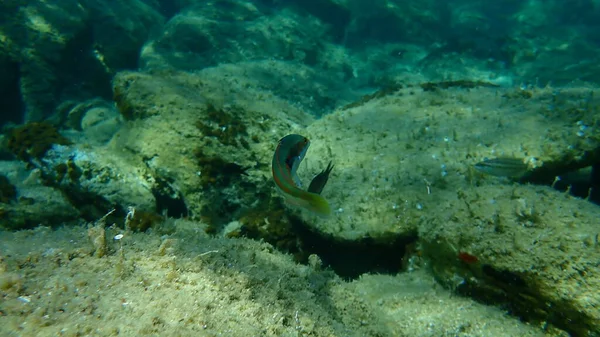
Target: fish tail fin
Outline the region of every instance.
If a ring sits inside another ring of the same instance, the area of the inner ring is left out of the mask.
[[[289,194],[283,193],[285,199],[287,203],[293,206],[300,207],[310,211],[315,214],[321,216],[325,217],[330,215],[332,211],[328,201],[318,194],[309,192],[304,192],[301,197],[295,197]]]
[[[310,193],[310,197],[307,200],[307,204],[306,208],[315,213],[322,216],[327,216],[331,215],[331,207],[326,199],[319,195],[314,193]]]

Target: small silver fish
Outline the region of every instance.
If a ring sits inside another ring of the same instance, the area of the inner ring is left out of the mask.
[[[495,176],[502,177],[506,177],[517,178],[522,176],[529,170],[529,166],[521,158],[503,157],[499,158],[487,159],[474,165],[475,169],[483,173]]]

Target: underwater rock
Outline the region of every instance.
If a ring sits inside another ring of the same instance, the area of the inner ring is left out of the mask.
[[[427,256],[435,274],[448,286],[459,287],[464,280],[472,296],[486,301],[505,299],[520,317],[533,321],[543,320],[577,335],[599,330],[600,307],[585,302],[600,303],[600,298],[592,290],[600,279],[596,267],[590,267],[590,261],[598,258],[597,230],[592,226],[600,211],[588,202],[571,198],[549,187],[554,176],[599,161],[600,131],[596,126],[599,112],[594,88],[533,89],[526,95],[513,94],[524,89],[443,87],[429,85],[405,87],[338,111],[314,122],[301,132],[311,140],[311,146],[298,173],[306,183],[332,160],[335,168],[322,194],[332,205],[335,214],[328,218],[317,217],[305,211],[298,213],[311,230],[340,242],[355,241],[371,238],[381,244],[399,238],[415,237],[420,256]],[[517,185],[511,179],[488,176],[476,171],[473,165],[485,159],[505,156],[524,158],[534,169],[521,182],[542,180],[548,187]],[[578,284],[587,284],[582,292],[570,293]],[[579,322],[578,328],[569,327],[568,321]],[[478,281],[469,283],[469,276],[474,276]],[[565,267],[573,272],[561,272]]]
[[[0,161],[0,171],[7,172],[6,178],[13,188],[15,193],[10,201],[6,203],[0,203],[0,227],[16,230],[17,229],[32,228],[39,225],[54,226],[65,223],[71,222],[79,218],[79,211],[71,205],[61,192],[51,187],[43,186],[41,179],[41,172],[38,170],[29,171],[24,163],[13,161]]]
[[[313,120],[310,116],[267,90],[249,85],[253,79],[243,75],[242,68],[236,76],[223,76],[222,73],[233,73],[230,64],[192,74],[170,71],[156,72],[152,74],[127,72],[119,74],[114,81],[114,91],[118,97],[117,106],[126,120],[131,120],[112,140],[112,146],[119,148],[125,146],[139,155],[153,174],[177,188],[186,204],[186,215],[201,218],[208,224],[211,232],[218,232],[228,224],[244,215],[249,219],[265,219],[257,214],[267,214],[268,210],[262,209],[262,201],[267,200],[274,191],[270,181],[270,157],[280,136]]]
[[[78,99],[97,96],[110,98],[110,77],[115,72],[125,68],[136,67],[139,51],[151,29],[161,25],[163,18],[156,8],[144,1],[115,2],[108,6],[102,0],[72,1],[34,1],[22,2],[14,1],[4,1],[0,3],[0,28],[3,33],[3,42],[0,48],[0,67],[7,70],[6,75],[2,77],[0,88],[6,87],[12,96],[6,100],[13,103],[7,105],[14,121],[39,121],[47,118],[62,99]]]
[[[77,104],[74,102],[68,102],[64,108],[67,121],[67,125],[81,133],[77,134],[71,133],[70,137],[77,137],[82,142],[100,145],[107,143],[121,127],[122,120],[118,111],[113,102],[109,102],[101,99],[94,99]]]
[[[23,223],[30,218],[40,217],[50,212],[63,213],[66,207],[69,215],[64,218],[71,220],[80,216],[89,220],[96,219],[115,207],[122,212],[130,206],[151,212],[156,210],[156,203],[155,195],[161,183],[150,174],[141,159],[132,158],[122,149],[111,148],[107,145],[93,144],[99,138],[88,138],[95,125],[74,135],[81,144],[74,144],[49,124],[44,122],[33,122],[12,130],[7,142],[10,150],[33,170],[26,189],[18,187],[19,202],[10,208],[13,221],[23,215],[24,219],[14,223]],[[53,195],[47,197],[39,196],[40,192]],[[46,223],[51,221],[51,217],[38,223]],[[44,205],[48,210],[37,209]],[[41,203],[39,199],[48,199]],[[111,112],[115,117],[117,112]]]
[[[596,220],[600,217],[600,209],[587,201],[569,196],[547,187],[527,185],[498,185],[494,184],[459,190],[454,198],[448,195],[443,202],[439,202],[435,212],[429,212],[421,223],[419,232],[422,254],[427,258],[437,280],[461,294],[472,297],[479,301],[508,308],[514,315],[531,322],[542,322],[568,332],[572,335],[587,335],[600,329],[600,296],[596,290],[600,283],[600,272],[596,265],[600,255],[599,233]]]
[[[181,71],[200,70],[213,67],[224,76],[243,75],[249,85],[265,88],[282,98],[286,98],[320,114],[333,109],[337,102],[354,99],[355,95],[346,83],[352,66],[343,49],[332,42],[329,27],[321,23],[316,18],[299,14],[302,9],[279,11],[258,2],[242,1],[208,2],[191,5],[168,21],[160,35],[146,44],[141,53],[140,62],[144,70],[176,69]],[[229,64],[228,68],[215,66]]]
[[[484,87],[465,89],[455,87],[426,90],[419,86],[407,86],[392,93],[372,98],[347,110],[342,109],[315,122],[302,132],[312,141],[307,156],[311,163],[298,171],[306,181],[325,167],[331,159],[336,166],[323,193],[337,213],[331,219],[317,219],[314,223],[318,230],[346,239],[352,239],[367,236],[377,238],[393,234],[413,233],[419,225],[418,219],[435,207],[435,195],[495,180],[475,172],[473,165],[487,158],[506,157],[524,158],[533,168],[534,175],[527,176],[525,181],[534,181],[540,175],[553,177],[544,183],[550,184],[555,176],[580,167],[588,166],[599,160],[596,149],[600,144],[600,129],[594,127],[599,111],[594,103],[599,100],[588,87],[559,90],[549,88],[532,90],[530,98],[508,95],[516,89],[488,88]]]
[[[201,69],[223,63],[232,63],[270,59],[294,59],[294,51],[313,51],[318,54],[320,39],[326,36],[326,29],[316,21],[291,11],[281,12],[256,2],[244,1],[207,1],[189,6],[169,20],[161,33],[144,47],[141,58],[142,65],[147,69],[159,69],[167,67],[180,70]],[[240,39],[241,34],[244,38]]]
[[[25,122],[44,120],[57,104],[56,100],[59,96],[61,79],[64,79],[66,74],[72,74],[72,63],[68,66],[61,64],[61,59],[72,51],[69,47],[69,42],[76,41],[80,32],[85,31],[86,10],[73,1],[62,1],[59,5],[41,1],[32,1],[19,8],[10,19],[4,23],[9,27],[8,39],[12,42],[10,53],[13,61],[18,62],[19,74],[19,92],[24,105]]]
[[[41,168],[46,184],[62,191],[68,198],[73,205],[79,209],[85,219],[93,220],[98,218],[113,208],[117,208],[122,212],[131,206],[141,210],[156,211],[156,201],[152,190],[154,179],[145,169],[141,160],[119,150],[108,147],[82,148],[75,146],[54,146],[42,160]]]
[[[152,32],[160,28],[164,22],[164,17],[161,13],[158,1],[131,0],[133,1],[107,3],[103,0],[86,0],[85,7],[89,15],[89,20],[88,24],[92,26],[94,47],[93,52],[101,62],[104,67],[113,75],[118,71],[126,69],[137,68],[140,50]]]
[[[10,131],[7,140],[7,148],[19,159],[25,161],[30,161],[36,159],[40,159],[54,144],[61,145],[68,145],[72,142],[59,133],[56,127],[47,122],[32,122],[18,127]]]

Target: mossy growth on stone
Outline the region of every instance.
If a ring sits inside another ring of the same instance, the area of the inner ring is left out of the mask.
[[[529,89],[516,89],[514,90],[508,91],[507,93],[503,94],[503,97],[511,99],[529,99],[533,97],[534,95],[533,91]]]
[[[123,88],[120,86],[115,86],[113,89],[113,101],[116,103],[117,109],[126,120],[133,120],[136,116],[136,112],[133,105],[130,102],[126,94],[127,88]]]
[[[293,254],[297,261],[303,261],[308,257],[303,255],[307,250],[303,248],[304,244],[302,239],[297,230],[305,227],[299,218],[285,208],[284,204],[280,198],[263,196],[257,206],[243,212],[239,220],[242,225],[240,232],[234,232],[229,236],[234,236],[238,235],[261,240],[268,242],[280,250]]]
[[[204,188],[211,186],[224,186],[229,185],[232,180],[239,179],[241,175],[245,173],[247,169],[237,164],[228,162],[219,156],[206,154],[202,148],[197,148],[194,153],[195,157],[197,158],[200,171],[200,177],[201,183]]]
[[[60,163],[55,166],[54,165],[55,175],[54,177],[56,182],[60,183],[63,179],[68,178],[72,182],[78,182],[82,174],[82,170],[75,165],[74,161],[70,159],[65,163]]]
[[[10,182],[6,176],[2,175],[0,175],[0,203],[10,203],[11,201],[16,200],[17,192],[16,187],[10,183]]]
[[[68,145],[72,143],[69,140],[61,135],[55,127],[49,123],[45,122],[32,122],[13,129],[9,134],[8,139],[8,149],[18,158],[24,161],[28,161],[34,158],[40,158],[51,148],[53,144]]]
[[[469,89],[483,87],[494,88],[499,86],[490,82],[461,80],[455,80],[457,81],[427,82],[415,85],[407,85],[400,83],[391,82],[386,84],[383,88],[371,94],[362,96],[358,101],[347,104],[340,109],[347,110],[352,108],[359,107],[375,99],[384,97],[396,93],[398,90],[406,88],[415,88],[419,87],[425,92],[429,91],[446,90],[444,89],[457,88]],[[410,94],[414,94],[412,91]]]
[[[133,216],[127,223],[129,229],[135,232],[145,232],[150,228],[155,226],[162,222],[164,219],[163,217],[155,213],[141,210],[136,210]]]
[[[211,105],[208,105],[206,109],[204,117],[196,123],[197,127],[205,137],[213,137],[219,141],[222,145],[238,146],[240,145],[248,150],[249,144],[244,138],[247,134],[247,129],[245,124],[239,116],[241,112],[234,109],[229,111],[218,109]]]

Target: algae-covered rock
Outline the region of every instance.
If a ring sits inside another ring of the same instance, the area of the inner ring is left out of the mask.
[[[282,98],[288,99],[317,114],[332,110],[338,102],[345,102],[354,98],[353,89],[344,82],[353,77],[352,63],[345,50],[332,42],[331,28],[314,17],[300,14],[298,9],[284,9],[288,4],[282,4],[282,10],[254,1],[207,1],[188,6],[166,23],[161,33],[145,45],[139,58],[144,70],[171,69],[182,71],[195,71],[215,67],[220,76],[243,76],[247,84],[265,89]]]
[[[32,228],[39,225],[50,226],[56,226],[60,224],[72,222],[79,219],[80,213],[59,190],[43,185],[40,169],[29,171],[24,163],[13,161],[0,161],[0,172],[6,172],[6,176],[0,176],[8,185],[1,186],[2,190],[1,196],[5,197],[10,196],[7,202],[0,203],[0,227],[12,229]]]
[[[415,237],[421,254],[427,258],[434,273],[445,285],[482,300],[509,305],[517,315],[532,321],[545,321],[557,328],[576,334],[587,334],[599,329],[598,297],[594,291],[599,280],[594,262],[598,257],[597,206],[550,188],[528,185],[529,181],[551,185],[557,175],[598,161],[599,132],[597,128],[598,112],[594,88],[546,89],[530,90],[493,88],[479,85],[460,88],[464,83],[456,82],[407,86],[381,95],[374,95],[312,123],[303,133],[313,142],[299,173],[306,181],[333,161],[335,168],[322,194],[333,205],[334,213],[330,218],[318,218],[302,210],[302,217],[312,230],[344,242],[372,238],[382,243],[400,237]],[[532,169],[520,178],[486,176],[474,170],[474,164],[495,157],[522,158]]]
[[[114,2],[108,6],[104,1],[94,0],[79,1],[67,0],[36,1],[4,1],[0,3],[2,42],[0,49],[0,65],[7,76],[2,77],[0,88],[8,88],[6,92],[12,94],[7,105],[9,113],[20,117],[9,120],[40,121],[47,117],[65,99],[85,100],[90,97],[110,97],[110,77],[117,71],[136,66],[140,49],[152,29],[162,25],[163,18],[158,9],[158,4],[141,1]]]
[[[72,204],[80,210],[86,219],[96,219],[116,207],[119,211],[119,215],[129,207],[134,207],[146,211],[155,212],[157,203],[153,191],[157,184],[156,180],[147,170],[139,158],[132,157],[127,153],[106,147],[98,147],[92,148],[56,146],[42,160],[42,167],[45,183],[60,190],[68,197]]]
[[[318,230],[344,238],[377,237],[415,232],[423,215],[435,210],[444,193],[488,182],[492,178],[482,176],[473,170],[473,165],[487,158],[500,157],[522,158],[531,165],[544,183],[551,184],[555,176],[571,169],[587,166],[598,160],[595,150],[599,143],[599,130],[595,128],[598,110],[588,100],[597,100],[591,91],[585,88],[557,91],[550,88],[525,92],[485,87],[465,89],[441,86],[423,85],[403,88],[390,95],[371,99],[347,109],[342,109],[312,124],[305,131],[312,144],[307,156],[309,162],[298,172],[307,179],[325,167],[331,159],[336,166],[323,194],[337,210],[331,219],[317,219],[313,222]],[[537,177],[527,177],[537,181]]]
[[[447,194],[437,204],[435,211],[426,215],[419,228],[422,251],[429,259],[432,272],[441,283],[462,293],[488,303],[507,306],[517,315],[533,321],[542,321],[576,335],[593,335],[600,327],[600,296],[597,291],[600,286],[600,272],[597,266],[600,255],[599,231],[597,225],[600,214],[598,207],[584,200],[571,197],[548,187],[504,184],[486,184],[481,186],[458,190],[454,196]]]
[[[11,130],[7,140],[7,148],[18,158],[25,161],[29,161],[33,159],[40,159],[54,144],[63,145],[67,145],[71,143],[68,139],[61,135],[54,126],[46,122],[32,122]]]
[[[400,336],[455,335],[460,336],[531,337],[544,335],[538,327],[527,324],[505,314],[503,310],[476,303],[439,287],[425,270],[399,275],[367,275],[348,283],[328,269],[321,270],[295,263],[289,255],[281,253],[267,243],[243,238],[229,239],[209,236],[202,232],[203,223],[170,219],[174,232],[166,236],[158,232],[139,233],[129,232],[122,235],[122,229],[111,227],[88,230],[82,226],[62,227],[52,231],[44,227],[18,232],[0,231],[0,291],[3,295],[0,334],[6,335],[18,330],[26,334],[39,335],[40,331],[54,335],[63,333],[66,325],[72,333],[83,335],[92,331],[102,334],[154,334],[162,336],[226,335],[230,337],[265,336]],[[105,255],[101,259],[94,256],[98,246]],[[86,234],[99,241],[95,248]],[[65,315],[65,307],[79,315]]]
[[[246,210],[251,209],[264,198],[272,193],[268,166],[274,145],[284,133],[308,124],[313,118],[268,91],[245,83],[253,81],[242,76],[223,76],[219,70],[232,72],[229,65],[192,74],[165,71],[152,74],[127,72],[119,74],[114,80],[114,89],[118,108],[128,123],[113,139],[111,146],[118,148],[127,147],[143,160],[151,171],[177,187],[186,203],[189,216],[203,217],[214,226],[224,226]],[[285,119],[280,111],[287,111]]]
[[[87,138],[94,127],[87,128],[75,137],[83,143],[75,145],[48,123],[30,123],[12,130],[8,140],[8,147],[18,158],[27,163],[35,178],[26,178],[32,183],[25,188],[18,187],[19,196],[18,203],[5,207],[5,213],[9,212],[13,228],[24,226],[29,227],[37,224],[27,219],[38,219],[47,215],[47,219],[37,223],[45,223],[72,220],[80,216],[93,220],[114,208],[119,210],[119,216],[128,206],[136,207],[149,212],[157,212],[157,198],[165,194],[178,198],[176,190],[164,185],[164,181],[159,177],[153,177],[140,158],[132,158],[121,148],[117,149],[93,142],[94,138]],[[47,214],[58,214],[53,217]]]
[[[328,42],[327,27],[313,17],[300,15],[295,11],[280,11],[259,3],[250,1],[206,1],[189,6],[166,23],[160,35],[145,46],[141,58],[144,66],[151,69],[169,67],[181,70],[201,69],[223,63],[234,63],[270,59],[296,60],[310,65],[314,65],[321,62],[322,44]],[[245,38],[239,40],[239,34],[243,34]]]

